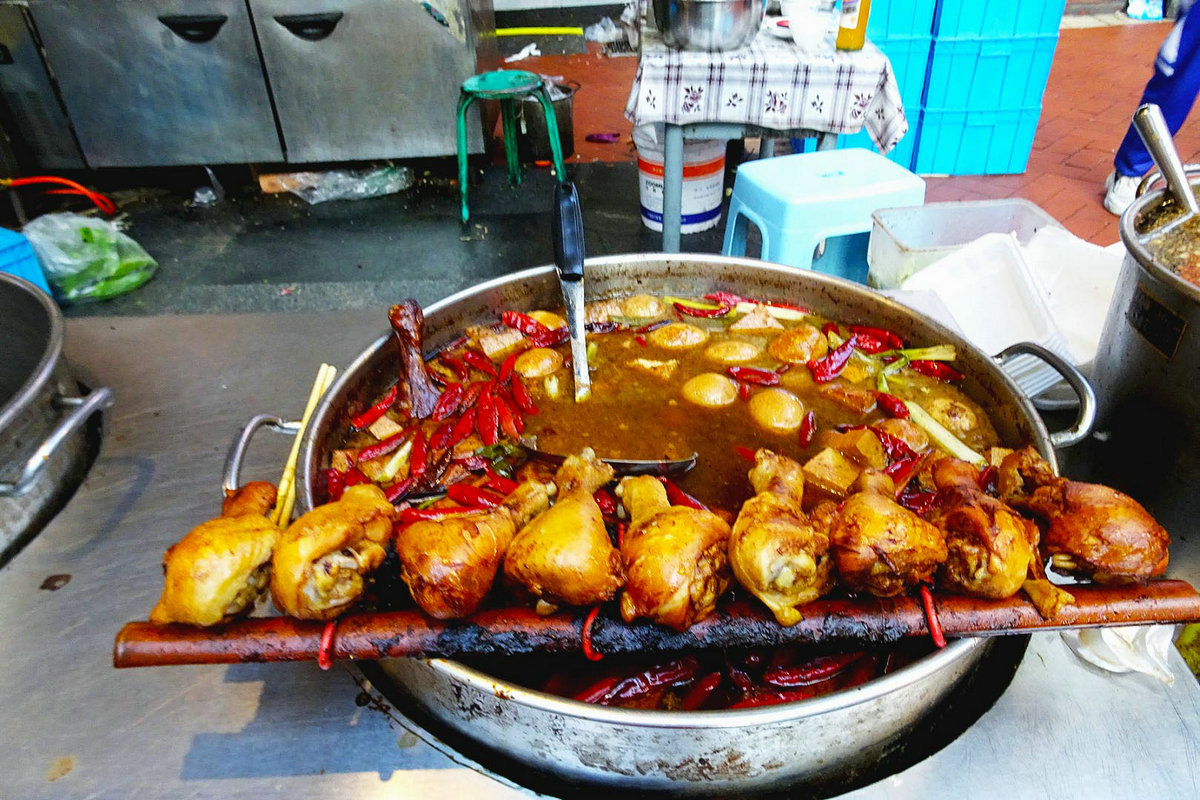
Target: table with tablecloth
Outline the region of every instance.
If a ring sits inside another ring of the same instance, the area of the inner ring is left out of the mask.
[[[838,134],[851,134],[865,128],[882,153],[887,153],[909,130],[897,81],[888,57],[869,42],[861,51],[837,51],[828,38],[821,47],[807,50],[771,34],[769,19],[749,46],[733,51],[692,51],[669,49],[652,23],[643,25],[641,56],[624,115],[636,125],[664,123],[663,250],[671,253],[679,250],[684,139],[733,139],[745,136],[788,137],[818,136],[818,149],[833,149]]]

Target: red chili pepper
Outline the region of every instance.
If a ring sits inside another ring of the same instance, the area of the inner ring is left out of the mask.
[[[634,336],[634,340],[643,348],[648,346],[647,338],[643,335],[638,335]]]
[[[582,649],[586,658],[591,661],[597,661],[602,660],[603,655],[594,649],[591,640],[591,634],[592,628],[600,610],[600,605],[595,605],[587,616],[583,625],[581,634]]]
[[[515,329],[528,336],[537,333],[543,334],[549,330],[546,326],[527,314],[509,310],[502,313],[501,320],[504,325]]]
[[[454,371],[460,382],[466,382],[470,376],[470,368],[462,359],[447,353],[445,353],[439,356],[439,360]]]
[[[619,522],[617,525],[617,548],[622,549],[627,529],[627,524],[623,522]]]
[[[447,497],[464,506],[475,508],[495,508],[501,504],[502,499],[493,493],[475,486],[460,483],[453,484],[447,488]]]
[[[893,332],[889,330],[881,328],[862,325],[852,325],[847,326],[854,333],[861,333],[869,336],[888,345],[888,349],[900,349],[904,347],[905,343],[903,339]]]
[[[744,446],[735,446],[735,453],[740,457],[752,463],[756,460],[754,449]]]
[[[734,709],[756,707],[801,701],[816,696],[817,692],[810,688],[801,688],[784,691],[755,691],[728,707]]]
[[[403,526],[419,521],[439,520],[448,516],[465,513],[470,510],[459,507],[450,508],[442,507],[440,508],[429,508],[423,509],[411,508],[403,509],[399,515],[399,524]]]
[[[601,679],[584,690],[573,696],[575,700],[587,703],[596,704],[600,703],[610,696],[613,690],[621,680],[618,676],[613,675]]]
[[[702,678],[692,686],[682,700],[680,706],[681,710],[699,710],[712,697],[723,681],[723,675],[719,672],[712,672]]]
[[[470,407],[454,424],[448,441],[445,446],[448,448],[453,447],[466,439],[470,434],[474,428],[476,423],[476,410]]]
[[[699,663],[695,658],[689,656],[664,664],[654,666],[626,678],[615,686],[606,700],[627,700],[643,696],[658,687],[676,685],[688,682],[694,679],[699,670]]]
[[[821,656],[810,660],[801,665],[786,667],[775,667],[767,670],[763,676],[763,683],[780,688],[793,688],[808,685],[826,680],[841,672],[866,654],[861,652],[856,652]]]
[[[453,431],[453,422],[446,421],[437,427],[429,439],[429,448],[432,450],[443,450],[448,447]]]
[[[811,312],[810,308],[802,305],[794,304],[778,301],[766,301],[761,304],[769,306],[791,310],[806,314]]]
[[[454,459],[455,462],[461,465],[470,472],[482,472],[490,463],[487,459],[480,455],[472,453],[463,457]]]
[[[635,329],[635,334],[646,334],[672,323],[672,320],[667,319],[663,319],[648,324]]]
[[[886,454],[891,461],[913,459],[917,457],[917,453],[903,440],[873,425],[870,430],[879,438]]]
[[[485,470],[487,478],[483,485],[495,490],[505,495],[510,494],[518,488],[519,484],[518,482],[502,476],[489,465]]]
[[[704,295],[704,299],[708,300],[711,302],[729,306],[735,306],[740,303],[745,302],[755,302],[741,296],[733,293],[722,291],[716,291]]]
[[[658,479],[665,487],[669,502],[673,505],[679,505],[695,509],[708,511],[708,507],[689,494],[685,492],[669,479],[663,476],[659,476]]]
[[[683,315],[704,318],[715,318],[727,315],[732,310],[730,306],[724,305],[714,309],[698,308],[677,302],[672,305],[678,313]]]
[[[498,380],[500,384],[504,384],[508,382],[513,373],[514,366],[519,353],[515,352],[507,357],[502,364],[499,373]]]
[[[357,430],[365,429],[382,417],[395,401],[398,394],[398,384],[393,384],[383,398],[361,414],[351,419],[351,426]]]
[[[462,398],[458,406],[463,409],[470,409],[475,405],[481,392],[492,383],[490,381],[477,381],[470,384],[465,390]]]
[[[891,349],[887,343],[869,334],[859,332],[855,332],[854,335],[857,349],[868,354],[877,354],[885,351]]]
[[[498,393],[492,395],[500,426],[507,436],[514,440],[519,440],[524,430],[524,421],[520,414],[513,408],[502,394]]]
[[[774,386],[780,383],[780,375],[775,371],[750,367],[738,366],[731,366],[726,369],[727,374],[734,379],[748,383],[765,386]]]
[[[909,411],[904,401],[893,395],[883,392],[877,392],[876,395],[877,404],[889,417],[901,419],[905,419],[909,417]]]
[[[394,504],[400,501],[412,488],[415,484],[414,480],[411,476],[396,483],[384,490],[386,498],[390,503]]]
[[[910,458],[904,458],[893,462],[886,467],[883,472],[893,479],[894,484],[898,487],[898,491],[903,491],[903,489],[921,464],[922,460],[918,455]]]
[[[964,379],[965,375],[956,369],[941,361],[915,360],[909,362],[908,366],[918,373],[941,380],[949,382],[956,382]]]
[[[750,384],[739,381],[735,381],[738,396],[742,401],[747,402],[749,401],[752,395]]]
[[[488,446],[496,444],[498,440],[498,430],[499,418],[495,399],[490,390],[486,388],[479,396],[478,403],[476,407],[476,428],[484,444]]]
[[[939,649],[945,648],[947,643],[942,630],[934,604],[931,590],[928,584],[922,583],[920,589],[922,604],[930,631],[931,637],[935,645]]]
[[[788,372],[794,365],[791,363],[784,363],[775,369],[776,374],[782,375]]]
[[[602,515],[611,517],[616,515],[617,511],[617,504],[614,496],[608,491],[602,488],[598,490],[593,494],[593,498],[600,509]]]
[[[409,477],[418,482],[424,477],[428,467],[428,456],[425,436],[422,430],[418,429],[414,436],[410,454],[410,462]]]
[[[544,334],[536,333],[529,336],[530,341],[536,346],[545,348],[557,346],[569,339],[569,329],[565,326],[554,329],[548,329]]]
[[[798,440],[801,447],[806,449],[812,442],[816,432],[816,421],[815,412],[809,411],[804,417],[798,430]]]
[[[345,489],[345,474],[333,468],[328,468],[326,472],[327,493],[330,499],[334,501],[340,499]]]
[[[435,421],[444,420],[456,412],[465,391],[461,383],[450,383],[445,389],[435,405],[430,418]]]
[[[833,322],[826,322],[821,329],[822,333],[827,337],[831,334],[838,335],[840,338],[840,333],[838,325]]]
[[[323,629],[318,649],[317,662],[320,669],[327,671],[332,668],[332,653],[334,642],[334,637],[337,625],[337,619],[333,619],[328,621]]]
[[[497,376],[498,372],[491,360],[481,353],[469,350],[464,353],[463,360],[471,366],[493,377]]]
[[[815,382],[822,383],[831,381],[840,374],[849,360],[855,348],[855,336],[851,334],[851,337],[821,359],[807,362]]]
[[[992,494],[996,494],[998,490],[998,479],[999,475],[998,470],[995,466],[989,465],[982,470],[978,479],[978,486],[985,492]]]
[[[604,334],[613,332],[617,330],[621,327],[618,323],[611,321],[601,321],[599,322],[590,322],[585,324],[585,331],[590,334]]]
[[[903,507],[917,514],[922,516],[928,512],[933,508],[938,493],[931,491],[921,491],[913,492],[903,491],[896,501]]]
[[[538,409],[523,382],[518,375],[513,374],[511,384],[511,389],[514,401],[518,408],[525,414],[538,414]]]
[[[349,488],[352,486],[371,482],[369,478],[357,467],[351,467],[345,472],[343,480],[345,488]]]
[[[418,424],[404,429],[397,433],[359,451],[356,457],[356,463],[361,463],[392,452],[400,447],[405,439],[418,429]]]

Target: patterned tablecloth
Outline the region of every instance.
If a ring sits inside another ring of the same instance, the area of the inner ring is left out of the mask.
[[[624,115],[636,125],[661,122],[680,124],[715,122],[743,124],[778,130],[806,129],[843,135],[857,132],[864,127],[883,153],[895,146],[909,129],[898,87],[889,59],[870,42],[860,51],[846,52],[834,50],[831,41],[818,51],[802,52],[793,42],[774,37],[765,25],[747,48],[721,52],[689,51],[668,49],[652,23],[643,26],[642,54]]]

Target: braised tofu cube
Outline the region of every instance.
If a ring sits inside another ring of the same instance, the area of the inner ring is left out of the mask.
[[[500,360],[508,353],[514,349],[525,344],[525,337],[520,331],[510,328],[505,328],[498,331],[488,330],[477,337],[472,337],[478,346],[488,358],[494,361]]]
[[[367,430],[379,440],[385,439],[403,430],[403,426],[393,420],[385,414],[369,426]]]
[[[846,497],[862,470],[842,454],[831,447],[826,447],[804,465],[803,470],[806,486],[834,499],[842,499]]]
[[[869,390],[857,388],[841,381],[835,381],[820,387],[819,391],[822,396],[855,413],[864,416],[874,410],[876,406],[876,399],[875,392]]]
[[[667,360],[658,360],[643,358],[639,358],[629,362],[634,366],[654,376],[663,380],[669,380],[672,376],[679,364],[678,360],[673,359]]]
[[[988,465],[998,468],[1002,462],[1006,457],[1014,452],[1011,448],[997,447],[990,447],[983,454]]]
[[[331,452],[331,468],[343,473],[347,472],[350,468],[354,466],[358,451],[351,449],[336,449]]]
[[[875,469],[882,469],[887,466],[887,458],[879,438],[875,433],[868,429],[852,430],[844,432],[828,429],[820,432],[815,439],[820,446],[833,448],[860,466]]]
[[[761,305],[756,305],[754,309],[730,325],[729,330],[743,333],[764,332],[772,332],[782,330],[784,326],[777,320],[770,315],[766,307]]]

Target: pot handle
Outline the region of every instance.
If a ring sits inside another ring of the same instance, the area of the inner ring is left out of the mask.
[[[253,417],[245,423],[229,449],[225,462],[222,489],[227,493],[234,491],[241,486],[240,474],[245,454],[251,440],[260,428],[267,427],[276,432],[295,436],[299,431],[301,422],[297,421],[286,421],[275,415],[261,414]]]
[[[1083,375],[1071,364],[1055,353],[1042,346],[1029,342],[1021,342],[1010,346],[995,356],[995,360],[1002,366],[1011,358],[1021,355],[1031,355],[1045,362],[1054,369],[1068,382],[1079,398],[1079,411],[1075,423],[1068,429],[1052,432],[1049,437],[1051,445],[1055,448],[1065,448],[1079,443],[1089,436],[1095,423],[1097,404],[1094,390]]]
[[[14,497],[23,495],[31,489],[38,475],[61,445],[73,434],[97,411],[111,407],[115,397],[109,387],[101,387],[82,397],[56,396],[52,401],[57,409],[73,409],[58,424],[50,434],[33,452],[15,483],[0,482],[0,497]]]

